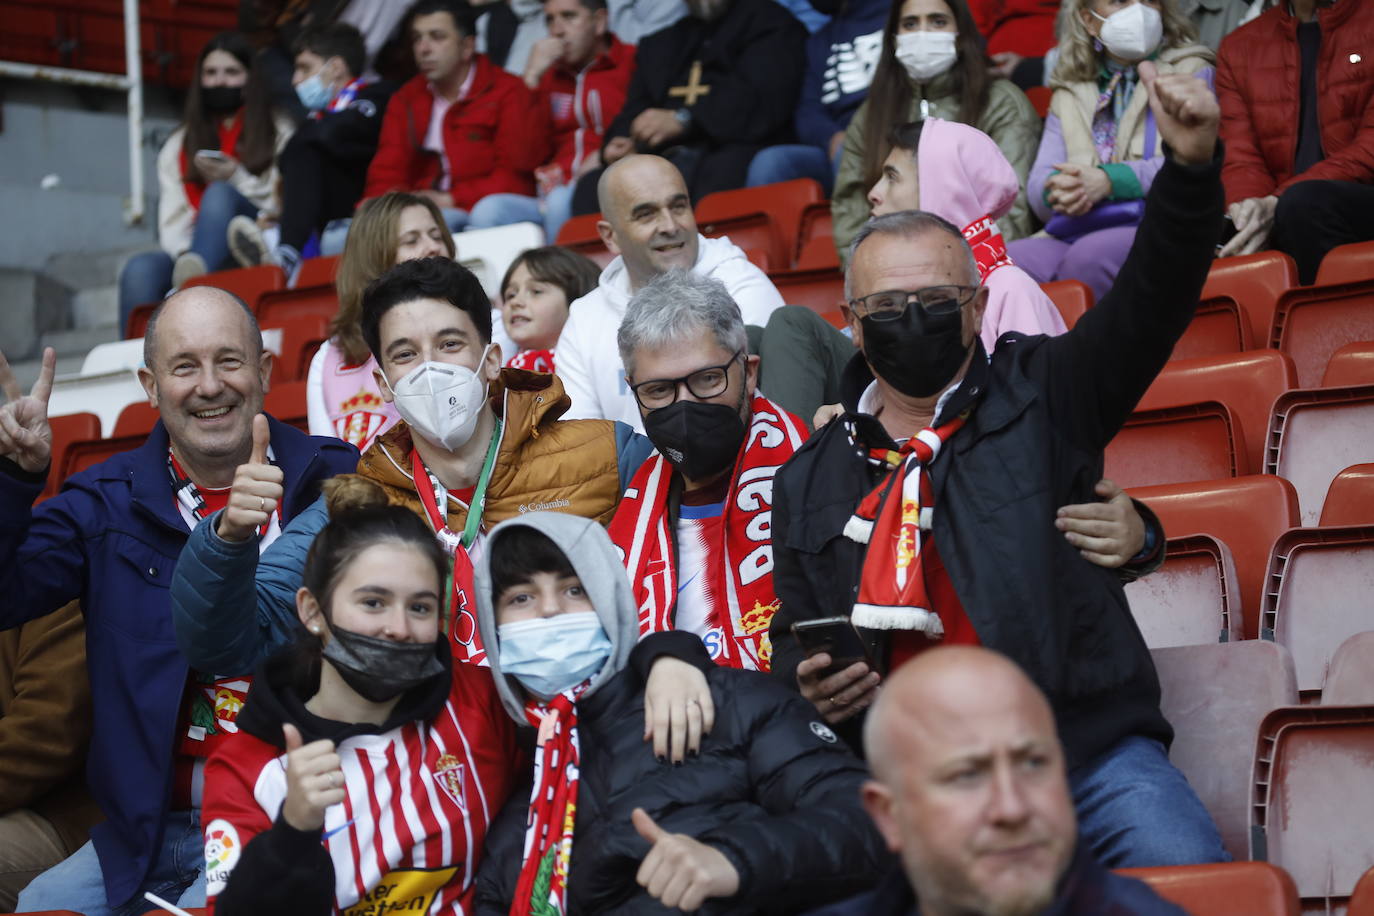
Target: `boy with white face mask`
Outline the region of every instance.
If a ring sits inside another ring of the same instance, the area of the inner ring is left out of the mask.
[[[520,726],[537,726],[534,781],[530,791],[516,790],[489,833],[485,861],[479,873],[475,913],[660,913],[664,907],[705,913],[796,912],[842,897],[848,888],[870,886],[888,858],[861,814],[857,791],[866,771],[807,705],[764,674],[713,666],[694,633],[655,633],[660,643],[678,639],[672,654],[691,660],[705,673],[715,707],[711,717],[688,705],[688,726],[701,734],[700,751],[677,767],[656,756],[643,739],[646,701],[642,668],[653,660],[639,639],[639,611],[616,549],[603,529],[589,520],[548,513],[532,513],[496,526],[476,574],[478,615],[496,686],[506,710]]]

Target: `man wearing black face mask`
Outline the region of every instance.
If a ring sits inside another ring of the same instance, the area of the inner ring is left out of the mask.
[[[981,644],[1012,657],[1047,695],[1055,713],[1084,840],[1107,867],[1167,865],[1219,860],[1225,856],[1212,820],[1166,754],[1173,732],[1159,711],[1159,680],[1115,573],[1089,564],[1056,530],[1056,507],[1086,501],[1102,470],[1102,452],[1163,365],[1192,316],[1220,229],[1221,195],[1217,103],[1203,84],[1184,76],[1158,76],[1147,62],[1140,73],[1169,155],[1152,191],[1133,250],[1112,291],[1069,332],[1059,337],[1003,335],[989,360],[978,336],[987,295],[960,230],[931,214],[914,211],[877,217],[855,239],[847,282],[848,316],[859,353],[847,371],[846,413],[817,433],[776,477],[776,589],[782,604],[771,625],[775,673],[797,686],[830,722],[852,730],[875,695],[881,675],[932,645]],[[864,638],[875,672],[861,662],[827,677],[823,655],[804,660],[791,623],[846,613]]]
[[[771,515],[773,474],[800,446],[807,434],[804,423],[756,392],[758,357],[748,355],[745,327],[738,307],[720,281],[674,269],[639,290],[629,304],[618,334],[619,350],[648,435],[658,451],[639,468],[624,495],[608,530],[624,557],[640,612],[640,634],[676,629],[699,635],[716,664],[739,668],[768,670],[772,656],[767,627],[778,604],[772,583]]]

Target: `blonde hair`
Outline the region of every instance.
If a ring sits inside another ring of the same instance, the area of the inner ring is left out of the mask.
[[[427,209],[440,230],[449,259],[456,254],[455,243],[438,206],[427,197],[404,192],[389,192],[378,197],[365,201],[358,209],[350,227],[335,279],[339,308],[330,329],[347,362],[354,365],[365,363],[371,354],[361,334],[360,324],[363,290],[395,264],[400,218],[404,210],[418,205]]]
[[[1051,76],[1050,85],[1096,81],[1106,52],[1096,50],[1094,46],[1095,38],[1086,30],[1081,13],[1093,6],[1093,0],[1063,0],[1060,21],[1059,59]],[[1159,51],[1171,50],[1196,43],[1198,39],[1196,28],[1190,20],[1179,11],[1173,0],[1158,0],[1164,29]]]

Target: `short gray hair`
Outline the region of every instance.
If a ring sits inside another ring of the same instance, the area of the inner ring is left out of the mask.
[[[846,302],[852,300],[852,266],[859,246],[871,235],[893,235],[910,239],[935,231],[942,232],[955,238],[967,256],[969,276],[969,285],[976,287],[982,284],[981,274],[975,256],[960,230],[943,217],[927,211],[911,210],[892,213],[872,218],[862,226],[850,246],[848,263],[850,267],[845,271],[844,292]]]
[[[730,352],[747,351],[748,340],[740,309],[721,281],[675,268],[659,276],[643,287],[631,298],[617,335],[618,346],[626,374],[633,376],[633,354],[638,348],[659,349],[676,345],[693,332],[709,330],[723,349]]]
[[[157,325],[165,308],[175,300],[187,294],[196,294],[217,293],[233,301],[247,317],[250,327],[251,338],[259,356],[264,352],[264,346],[260,326],[252,308],[240,297],[231,291],[216,287],[201,285],[186,288],[170,295],[155,307],[149,318],[144,331],[143,361],[145,366],[151,369],[153,365],[153,356],[156,351],[156,335]]]

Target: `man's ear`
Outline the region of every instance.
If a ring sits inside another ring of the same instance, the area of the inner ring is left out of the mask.
[[[615,255],[620,255],[622,252],[615,240],[615,234],[610,222],[603,219],[598,221],[596,225],[599,236],[610,252]]]
[[[851,338],[856,348],[862,349],[863,341],[863,331],[861,321],[854,313],[847,302],[842,302],[840,305],[841,314],[845,323],[849,328],[851,332]]]
[[[142,365],[137,371],[137,377],[144,390],[148,400],[149,405],[155,409],[158,409],[158,396],[156,380],[152,370]]]
[[[389,403],[394,403],[394,396],[390,387],[380,366],[376,366],[373,370],[374,380],[384,402]]]
[[[263,350],[260,361],[259,372],[259,377],[263,393],[266,394],[270,389],[270,385],[271,375],[275,357],[274,354],[267,350]]]
[[[861,786],[861,799],[863,806],[883,837],[889,851],[896,853],[901,849],[901,836],[891,792],[887,787],[875,780],[869,779]]]
[[[751,398],[756,394],[760,361],[760,356],[752,354],[746,354],[745,359],[745,371],[744,382],[746,395]]]
[[[608,11],[604,6],[603,8],[593,11],[593,16],[597,37],[604,37],[609,33],[608,15]]]
[[[981,285],[970,303],[965,323],[965,335],[969,339],[965,342],[965,346],[972,346],[973,338],[980,335],[984,316],[989,296],[989,291],[987,287]]]
[[[488,348],[482,364],[479,368],[479,372],[488,382],[495,381],[499,376],[503,363],[501,345],[492,340]]]

